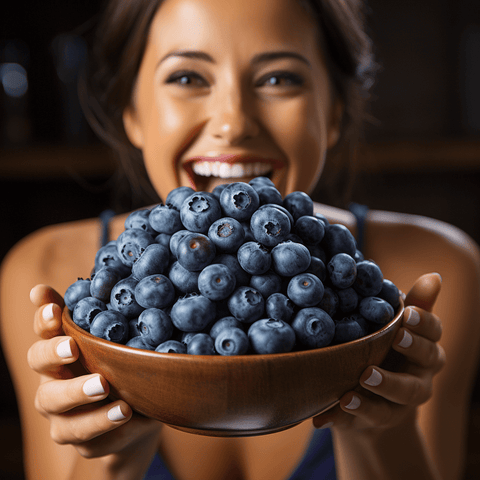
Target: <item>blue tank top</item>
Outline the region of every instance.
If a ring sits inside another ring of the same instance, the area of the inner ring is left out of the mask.
[[[302,459],[296,468],[289,480],[336,480],[336,475],[332,439],[330,430],[324,429],[322,430],[316,430],[313,435],[310,443]],[[143,480],[175,480],[173,476],[161,458],[157,453],[154,458]],[[356,240],[358,249],[362,252],[364,245],[364,231],[365,219],[368,211],[368,207],[354,203],[349,205],[349,210],[355,215],[357,222],[357,236]],[[102,213],[100,217],[102,224],[102,228],[101,245],[105,245],[109,239],[109,223],[114,213],[110,210]]]

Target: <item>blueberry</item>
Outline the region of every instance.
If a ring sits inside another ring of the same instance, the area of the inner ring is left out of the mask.
[[[339,307],[340,302],[339,297],[335,291],[330,287],[326,286],[324,290],[324,294],[322,299],[317,306],[327,312],[329,316],[333,318],[336,314]]]
[[[357,263],[362,261],[365,260],[363,253],[360,250],[356,249],[355,256],[354,255],[355,260]]]
[[[176,260],[171,266],[168,272],[168,276],[170,280],[177,290],[184,294],[196,292],[199,293],[198,284],[198,278],[201,272],[191,272],[182,267],[180,263]]]
[[[241,222],[241,224],[244,230],[245,235],[244,240],[244,242],[252,241],[256,241],[250,227],[250,222]]]
[[[173,330],[173,324],[169,315],[159,308],[148,308],[142,312],[138,318],[138,329],[145,344],[149,345],[155,348],[162,343],[172,338]]]
[[[266,185],[261,185],[255,184],[257,185],[252,185],[256,191],[259,197],[259,201],[260,205],[268,204],[272,204],[283,205],[283,199],[281,193],[274,186]]]
[[[171,205],[180,211],[182,205],[184,200],[196,192],[193,188],[186,186],[182,186],[176,188],[169,192],[165,201],[166,205]]]
[[[166,270],[169,264],[170,258],[170,251],[165,247],[157,243],[150,244],[145,249],[133,264],[132,267],[132,275],[138,280],[150,275],[157,274],[163,274]]]
[[[332,318],[322,309],[316,307],[302,308],[295,316],[291,325],[295,332],[297,340],[300,346],[306,349],[318,348],[328,346],[333,340],[335,332],[335,324]]]
[[[131,319],[128,321],[129,325],[129,338],[134,338],[132,337],[140,336],[140,332],[138,328],[138,318],[134,318],[136,319]]]
[[[266,299],[271,295],[275,293],[280,291],[282,287],[282,280],[280,276],[271,270],[261,275],[252,275],[249,286],[255,289],[260,292],[262,296]]]
[[[133,276],[131,276],[121,280],[111,289],[110,302],[112,309],[117,310],[129,319],[137,317],[144,309],[137,302],[135,296],[135,288],[138,282]]]
[[[259,207],[259,211],[268,208],[275,208],[286,214],[289,219],[290,223],[290,231],[293,228],[295,221],[292,215],[284,206],[276,204],[264,204]]]
[[[243,269],[238,261],[236,255],[226,254],[221,254],[216,256],[212,262],[214,264],[220,263],[226,265],[235,276],[236,280],[236,286],[249,286],[251,276]]]
[[[187,352],[187,346],[183,343],[176,340],[169,340],[167,341],[162,343],[156,347],[155,351],[161,353],[169,353],[186,354]]]
[[[357,265],[353,257],[345,253],[340,253],[333,256],[327,264],[327,269],[331,283],[335,288],[343,289],[351,287],[355,281],[357,273]]]
[[[170,251],[175,258],[177,258],[177,252],[178,244],[182,238],[183,239],[186,235],[193,233],[188,230],[184,229],[186,230],[181,230],[171,235],[170,240]]]
[[[208,236],[214,244],[218,252],[232,253],[236,252],[243,243],[245,239],[245,231],[241,223],[237,220],[231,217],[224,217],[213,222],[208,231]]]
[[[273,247],[277,245],[281,242],[285,241],[291,230],[290,220],[288,219],[287,215],[277,208],[269,206],[265,208],[260,209],[253,213],[250,222],[250,228],[256,241],[259,242],[268,247]]]
[[[171,204],[166,205],[156,205],[151,211],[149,217],[149,223],[154,230],[160,233],[172,234],[180,230],[185,229],[180,218],[180,211]]]
[[[128,320],[120,312],[113,310],[105,310],[96,315],[91,324],[90,329],[90,333],[95,336],[103,339],[118,343],[123,343],[127,342],[129,329]]]
[[[222,211],[219,202],[212,195],[205,192],[197,192],[186,198],[183,203],[180,210],[180,217],[185,228],[193,232],[207,234],[209,228],[211,224],[222,216]]]
[[[312,307],[318,304],[324,296],[324,285],[316,276],[310,273],[301,273],[301,274],[294,276],[290,281],[288,285],[287,292],[288,297],[299,307]]]
[[[130,274],[130,268],[126,265],[123,262],[120,258],[117,248],[117,241],[111,241],[106,245],[100,248],[97,252],[95,258],[95,271],[99,270],[105,266],[116,269],[119,273],[122,278],[124,278]]]
[[[90,283],[90,294],[91,296],[100,300],[105,303],[109,302],[111,291],[115,284],[121,279],[117,271],[109,267],[103,267],[95,273]]]
[[[387,301],[375,296],[363,298],[360,302],[358,308],[359,313],[367,320],[376,324],[384,325],[391,321],[394,317],[394,309]]]
[[[273,248],[271,252],[273,268],[275,272],[282,276],[291,277],[303,272],[309,267],[311,260],[311,256],[306,246],[292,242],[285,242],[279,244]]]
[[[246,242],[238,249],[237,256],[238,262],[245,271],[252,275],[260,275],[266,273],[271,267],[272,260],[270,252],[263,244],[256,242]]]
[[[324,249],[321,245],[317,244],[318,245],[306,245],[312,257],[316,257],[320,259],[324,264],[328,263],[327,260],[327,254],[326,254]]]
[[[303,216],[313,216],[313,201],[305,192],[296,191],[289,194],[285,197],[283,201],[283,205],[292,215],[295,221]]]
[[[308,245],[312,245],[319,244],[322,240],[325,234],[325,225],[321,220],[314,216],[305,215],[305,216],[300,217],[296,220],[293,231],[297,235],[301,238],[304,244]]]
[[[129,267],[132,267],[134,261],[138,258],[148,245],[154,243],[154,237],[142,229],[138,228],[131,228],[133,229],[124,230],[117,239],[117,250],[120,260]]]
[[[335,333],[333,341],[336,343],[344,343],[352,341],[362,337],[365,333],[361,325],[356,321],[354,316],[348,316],[335,321]]]
[[[382,289],[383,283],[383,275],[381,270],[378,265],[371,261],[366,260],[361,262],[357,263],[357,276],[355,281],[353,287],[359,294],[365,297],[370,296],[377,296]]]
[[[208,236],[200,233],[189,233],[180,240],[177,247],[177,254],[178,262],[186,269],[193,272],[200,271],[212,262],[216,254],[215,246]]]
[[[400,305],[400,292],[397,286],[392,282],[390,280],[384,279],[382,284],[382,288],[378,296],[383,299],[390,303],[395,311]]]
[[[164,308],[173,304],[175,297],[175,290],[173,285],[169,278],[162,274],[155,274],[144,278],[138,282],[135,288],[135,298],[138,304],[144,308]]]
[[[327,277],[327,269],[324,262],[319,258],[314,256],[311,256],[311,261],[309,266],[306,271],[306,272],[311,273],[315,275],[324,283]]]
[[[142,209],[131,212],[127,217],[124,223],[125,230],[129,229],[136,228],[142,229],[154,237],[157,233],[156,231],[149,223],[150,209]]]
[[[262,317],[264,312],[265,303],[264,299],[260,293],[254,289],[250,287],[241,286],[236,289],[228,299],[228,306],[232,315],[240,321],[246,323],[252,323]]]
[[[155,243],[159,244],[167,248],[170,253],[170,243],[172,235],[164,233],[159,233],[155,238]]]
[[[216,337],[215,340],[215,348],[218,353],[223,356],[240,355],[246,354],[250,347],[250,343],[247,334],[241,329],[237,327],[223,328]]]
[[[80,327],[89,332],[92,321],[98,313],[107,310],[105,303],[98,299],[89,296],[79,300],[76,304],[73,311],[72,318],[75,323]]]
[[[320,213],[316,212],[315,211],[314,216],[317,218],[323,223],[326,228],[330,224],[326,216]]]
[[[211,193],[220,203],[220,200],[221,192],[225,189],[228,184],[221,184],[214,187],[214,188]]]
[[[187,353],[195,355],[215,355],[216,353],[214,345],[214,341],[208,334],[204,333],[196,333],[187,345]]]
[[[180,341],[186,345],[188,350],[188,345],[195,335],[196,335],[201,332],[194,331],[196,332],[179,332],[181,333],[181,337]]]
[[[269,178],[265,176],[258,176],[249,181],[249,185],[253,187],[258,186],[271,186],[275,187],[275,185],[273,181]]]
[[[220,204],[224,215],[230,217],[234,218],[241,222],[247,221],[258,208],[259,206],[259,196],[253,187],[248,184],[241,182],[235,182],[226,186],[221,193],[220,198]]]
[[[234,291],[236,284],[236,279],[234,275],[226,265],[220,264],[212,264],[204,268],[200,273],[198,279],[198,288],[200,293],[211,300],[216,301],[226,299]]]
[[[346,253],[353,257],[355,256],[356,248],[356,242],[354,237],[350,231],[344,225],[338,224],[333,224],[326,227],[324,237],[321,243],[326,253],[328,258],[330,258],[339,253]]]
[[[282,320],[287,323],[290,323],[293,317],[294,313],[294,303],[286,296],[279,292],[271,294],[266,300],[265,309],[266,313],[269,318],[273,318],[277,320]]]
[[[248,330],[248,338],[253,351],[258,354],[269,354],[290,352],[293,348],[295,344],[295,333],[292,327],[284,321],[269,318],[258,320],[252,324]]]
[[[339,301],[338,306],[338,311],[343,314],[351,313],[357,308],[359,301],[359,296],[355,290],[351,287],[344,289],[336,289],[336,293]]]
[[[243,330],[244,324],[232,316],[227,316],[221,318],[214,323],[209,331],[209,335],[215,340],[220,332],[225,329],[233,328],[234,327]]]
[[[131,338],[127,341],[126,346],[145,350],[149,350],[153,351],[155,349],[152,346],[145,344],[141,336],[136,336]]]
[[[174,304],[171,310],[170,315],[173,323],[175,327],[184,332],[198,332],[204,329],[215,320],[216,310],[215,303],[204,296],[199,294],[192,293],[178,299]]]
[[[68,287],[64,295],[64,301],[69,310],[72,311],[80,299],[85,298],[90,296],[90,286],[91,280],[89,279],[78,278],[75,282]]]

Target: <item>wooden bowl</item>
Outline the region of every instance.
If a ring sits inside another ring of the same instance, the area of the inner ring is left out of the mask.
[[[65,334],[73,337],[79,347],[81,364],[91,373],[100,373],[109,382],[111,398],[124,400],[137,412],[184,431],[211,436],[248,436],[272,433],[291,427],[322,412],[336,404],[341,396],[358,385],[359,378],[367,366],[381,364],[390,349],[396,333],[402,322],[404,307],[402,302],[393,320],[375,333],[348,343],[316,349],[282,354],[229,356],[207,356],[159,353],[125,346],[100,339],[79,328],[72,320],[66,307],[63,313],[63,327]]]

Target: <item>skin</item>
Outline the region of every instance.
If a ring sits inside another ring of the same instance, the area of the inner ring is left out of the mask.
[[[141,478],[156,451],[160,452],[176,478],[217,479],[287,479],[303,456],[315,427],[331,425],[339,478],[458,479],[461,475],[469,394],[477,360],[480,334],[479,310],[480,258],[478,247],[464,234],[451,226],[413,216],[372,211],[367,218],[366,258],[374,258],[386,276],[407,294],[405,320],[392,348],[406,356],[404,370],[395,373],[370,365],[360,378],[360,388],[345,394],[337,407],[282,433],[252,438],[212,438],[185,434],[134,414],[125,402],[108,400],[108,383],[100,377],[105,393],[88,397],[81,387],[93,377],[78,366],[78,349],[72,339],[61,335],[62,292],[74,281],[71,275],[88,277],[98,244],[98,219],[51,227],[31,235],[13,249],[2,266],[0,287],[3,346],[17,391],[24,430],[27,478],[61,479],[120,479]],[[326,152],[338,140],[341,103],[335,100],[311,19],[296,3],[286,0],[233,0],[225,3],[218,0],[167,0],[154,19],[130,107],[123,113],[126,130],[132,143],[142,149],[150,178],[162,198],[173,188],[190,182],[181,164],[190,158],[215,152],[274,158],[283,166],[272,176],[283,195],[294,190],[310,191],[321,172]],[[303,75],[304,85],[257,83],[257,79],[281,70]],[[250,61],[257,54],[278,50],[300,53],[312,66],[295,59],[278,59],[253,66]],[[316,204],[317,210],[356,233],[355,220],[349,212]],[[158,66],[159,60],[174,51],[192,49],[205,52],[216,62],[172,56]],[[186,85],[165,83],[165,79],[181,69],[195,70],[195,83]],[[124,215],[113,219],[112,238],[116,238],[123,229]],[[67,339],[73,355],[61,359],[56,348]],[[196,177],[197,187],[211,190],[220,180],[208,181]],[[111,421],[106,412],[119,405],[124,419]],[[365,383],[374,369],[383,377],[377,387]],[[399,346],[405,331],[413,340],[407,348]],[[406,323],[414,310],[420,321],[415,327]],[[356,409],[348,408],[354,395],[358,398]],[[234,18],[238,28],[230,28]],[[24,300],[30,293],[31,305]]]

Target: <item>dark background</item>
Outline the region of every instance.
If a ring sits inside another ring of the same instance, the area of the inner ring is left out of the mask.
[[[383,67],[374,90],[375,98],[372,109],[376,122],[367,128],[367,148],[360,160],[360,168],[353,199],[374,208],[426,215],[458,226],[480,243],[480,10],[477,0],[407,0],[399,1],[369,0],[372,11],[370,18],[371,33],[376,41],[378,58]],[[76,73],[85,55],[81,39],[72,34],[73,30],[82,31],[96,14],[99,2],[94,0],[26,2],[17,0],[3,5],[0,44],[0,207],[0,260],[21,237],[43,226],[98,215],[103,209],[114,206],[112,162],[87,125],[79,109],[75,86]],[[0,350],[0,478],[7,480],[23,480],[20,429],[13,388],[4,359]],[[480,466],[480,381],[473,390],[466,473],[464,479],[477,479]],[[27,78],[28,88],[21,96],[22,81]]]

